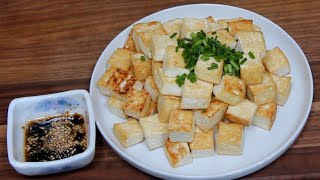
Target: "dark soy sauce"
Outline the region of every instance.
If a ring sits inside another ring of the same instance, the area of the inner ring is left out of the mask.
[[[77,113],[71,114],[67,112],[62,114],[45,117],[33,120],[27,122],[25,129],[25,158],[27,162],[41,162],[57,160],[67,158],[80,153],[84,152],[87,148],[87,143],[85,125],[85,121],[83,116]]]

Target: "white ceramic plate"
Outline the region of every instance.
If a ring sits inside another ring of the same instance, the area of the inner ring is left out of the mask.
[[[271,49],[275,46],[279,46],[287,56],[290,62],[292,82],[291,93],[284,107],[278,107],[277,116],[272,129],[270,132],[252,126],[244,129],[244,142],[243,155],[239,156],[229,156],[215,155],[214,157],[206,158],[194,159],[193,163],[175,169],[171,167],[166,158],[162,147],[150,152],[144,142],[126,149],[121,146],[112,132],[113,123],[125,121],[109,112],[106,103],[107,98],[100,93],[96,86],[97,81],[106,69],[105,66],[107,61],[116,48],[123,47],[132,26],[128,27],[115,37],[105,49],[97,62],[91,78],[90,91],[93,101],[95,113],[96,123],[102,135],[114,150],[125,160],[142,171],[161,178],[195,179],[220,178],[226,179],[235,178],[249,174],[265,166],[280,156],[284,151],[290,147],[301,131],[305,124],[310,111],[313,95],[313,81],[311,71],[304,53],[294,40],[282,29],[276,24],[262,16],[247,10],[231,6],[211,4],[196,4],[176,7],[163,10],[148,16],[135,23],[154,21],[160,21],[164,22],[175,18],[190,17],[203,17],[212,16],[216,19],[242,17],[253,20],[255,24],[261,27],[265,37],[267,49]]]

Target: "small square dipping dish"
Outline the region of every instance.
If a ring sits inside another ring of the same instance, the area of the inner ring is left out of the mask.
[[[89,93],[85,90],[73,90],[59,93],[28,97],[24,97],[15,99],[10,103],[8,111],[7,128],[7,146],[9,162],[13,166],[15,170],[24,175],[32,176],[37,175],[44,175],[58,173],[81,168],[89,164],[93,159],[95,152],[95,144],[96,132],[93,109]],[[64,159],[44,162],[26,162],[25,157],[25,126],[28,121],[43,117],[50,116],[58,114],[62,114],[67,111],[70,113],[78,113],[85,117],[85,127],[87,143],[87,149],[83,152]]]

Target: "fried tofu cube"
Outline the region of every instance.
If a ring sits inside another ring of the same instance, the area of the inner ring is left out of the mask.
[[[244,19],[245,20],[241,20],[235,21],[227,22],[227,25],[230,33],[233,37],[237,32],[244,31],[253,31],[254,29],[253,30],[253,25],[252,20],[248,20]]]
[[[177,39],[180,38],[181,25],[182,25],[183,20],[178,18],[176,19],[174,19],[164,23],[162,23],[162,26],[166,33],[171,36],[172,34],[177,33],[175,37],[173,37]]]
[[[151,38],[156,35],[165,35],[165,33],[163,29],[156,29],[158,30],[154,30],[145,32],[139,32],[137,33],[138,37],[138,42],[140,50],[149,58],[151,59],[152,58],[151,49]]]
[[[131,65],[130,62],[130,55],[134,53],[134,52],[131,51],[126,49],[118,48],[112,55],[107,63],[107,66],[110,68],[112,66],[116,68],[119,68],[123,70],[128,71]]]
[[[151,76],[147,77],[147,78],[144,85],[144,89],[149,93],[151,97],[153,102],[157,102],[159,94],[159,92],[154,81],[153,77]]]
[[[154,114],[156,115],[146,117],[144,118],[140,118],[139,121],[144,133],[144,136],[147,144],[150,150],[152,150],[163,146],[165,142],[168,138],[169,137],[168,124],[166,123],[161,123],[159,120],[158,114]]]
[[[152,31],[160,29],[162,29],[161,22],[159,21],[151,21],[153,22],[141,23],[140,23],[133,25],[132,33],[132,37],[134,42],[136,51],[138,52],[142,51],[141,50],[139,46],[139,40],[138,33],[141,32],[145,32]]]
[[[115,96],[115,97],[124,101],[126,100],[128,92],[132,89],[141,90],[143,86],[141,82],[126,71],[122,70],[119,68],[110,67],[100,79],[97,84],[98,87],[101,93],[108,96]]]
[[[162,68],[158,68],[155,73],[154,80],[157,87],[160,93],[160,94],[167,95],[178,96],[182,96],[182,89],[176,82],[176,77],[168,77],[163,74]]]
[[[228,19],[221,19],[217,20],[217,23],[224,28],[228,28],[228,22],[239,21],[240,20],[244,20],[244,18],[240,17],[236,18]]]
[[[232,155],[236,156],[242,154],[243,144],[243,132],[244,126],[240,124],[232,123],[226,123],[221,121],[220,123],[219,121],[219,127],[217,136],[216,141],[216,152],[220,155]]]
[[[165,58],[167,47],[170,46],[168,45],[177,47],[177,40],[175,39],[171,39],[169,35],[155,35],[151,37],[151,53],[154,61],[163,61],[163,59]]]
[[[219,29],[223,29],[223,27],[215,21],[213,17],[211,16],[210,16],[206,18],[209,28],[209,31],[213,32]]]
[[[210,104],[213,88],[213,84],[200,80],[195,81],[197,82],[192,83],[190,80],[186,79],[182,89],[182,94],[181,109],[201,109],[208,108]]]
[[[276,98],[276,94],[277,90],[276,85],[273,80],[269,74],[265,73],[263,76],[263,81],[261,84],[253,85],[248,85],[247,88],[247,95],[248,99],[252,101],[258,105],[260,105],[268,103],[275,102]]]
[[[265,42],[263,35],[263,33],[258,31],[240,31],[242,32],[237,32],[235,35],[235,39],[237,39],[238,40],[236,48],[236,50],[244,52],[244,54],[243,56],[249,60],[253,59],[247,54],[250,52],[255,56],[254,60],[258,61],[262,59],[262,57],[264,57],[266,49]]]
[[[201,110],[196,110],[194,113],[195,122],[196,124],[202,131],[207,132],[211,129],[220,121],[224,119],[225,115],[226,112],[228,108],[228,104],[222,102],[217,100],[213,100],[215,101],[212,101],[209,107],[209,108]]]
[[[127,115],[138,119],[144,117],[148,116],[149,108],[150,110],[151,100],[152,102],[151,97],[149,94],[149,93],[144,90],[140,91],[133,89],[128,93],[128,96],[124,106],[124,110]]]
[[[171,142],[168,138],[165,142],[164,149],[165,154],[170,164],[173,168],[176,168],[187,164],[192,163],[193,159],[192,158],[188,144],[188,143],[175,142]]]
[[[137,120],[132,119],[122,123],[115,123],[113,127],[113,130],[114,134],[122,146],[127,147],[134,145],[143,141],[144,140],[144,136],[143,131],[139,124]]]
[[[154,77],[156,74],[156,70],[157,72],[158,68],[162,68],[163,66],[163,65],[162,61],[152,61],[152,76]]]
[[[216,31],[212,33],[210,32],[206,34],[210,37],[218,38],[217,39],[217,40],[229,47],[233,49],[235,48],[237,43],[233,36],[226,30],[224,29],[220,29],[216,30]]]
[[[133,39],[137,51],[140,52],[140,51],[144,53],[148,58],[152,58],[151,52],[150,47],[151,49],[151,37],[154,35],[161,34],[165,34],[165,32],[162,27],[161,24],[162,23],[158,21],[154,21],[152,22],[135,24],[132,31]]]
[[[175,142],[192,142],[194,138],[195,128],[195,122],[193,116],[193,111],[185,110],[181,110],[177,109],[172,111],[169,118],[169,122],[168,124],[170,141]]]
[[[217,62],[213,57],[210,57],[210,59],[206,61],[202,60],[201,57],[200,58],[197,62],[195,67],[194,70],[195,73],[197,78],[204,81],[215,84],[219,84],[221,80],[223,69],[224,61]],[[218,68],[216,69],[208,69],[209,66],[210,68],[212,63],[216,63],[218,66]]]
[[[230,105],[225,115],[226,119],[232,122],[245,125],[245,126],[249,126],[257,110],[257,106],[258,107],[255,103],[245,99],[236,105],[232,106]]]
[[[152,75],[152,61],[148,59],[143,55],[145,54],[139,53],[135,53],[130,56],[132,65],[133,67],[134,76],[139,80],[141,81],[145,81],[147,77]],[[142,58],[143,57],[145,58]]]
[[[271,75],[271,76],[275,83],[277,87],[276,103],[279,105],[284,105],[286,102],[290,93],[291,87],[291,77],[289,76],[280,76],[272,74]]]
[[[133,52],[136,52],[134,41],[133,42],[132,29],[127,39],[123,48],[126,49],[127,49]]]
[[[264,66],[263,65],[261,61],[258,61],[250,60],[241,65],[240,72],[240,76],[243,81],[248,85],[253,85],[262,83],[263,79],[263,75],[265,72]]]
[[[190,38],[190,35],[192,32],[197,33],[195,32],[200,32],[202,29],[205,33],[208,32],[210,30],[208,24],[207,20],[203,18],[183,18],[183,21],[181,27],[181,37],[184,38]]]
[[[213,136],[214,136],[213,132],[213,128],[211,129],[207,132],[203,132],[200,128],[196,127],[195,133],[194,140],[193,142],[189,143],[190,151],[191,149],[191,154],[193,158],[200,158],[209,157],[214,155],[214,140]]]
[[[277,108],[277,104],[275,103],[269,103],[259,106],[258,107],[257,111],[254,116],[252,121],[252,125],[256,126],[263,129],[270,131],[271,129],[276,116]]]
[[[213,90],[214,96],[215,94],[215,99],[219,100],[231,105],[235,105],[241,102],[244,98],[246,94],[246,87],[244,81],[235,76],[225,75],[224,75],[221,80],[220,84],[214,86]]]
[[[111,113],[121,118],[127,118],[127,116],[124,111],[123,108],[123,107],[125,103],[125,102],[119,99],[114,97],[115,96],[111,96],[108,100],[108,108]]]
[[[165,76],[171,77],[175,77],[179,75],[181,75],[185,73],[187,74],[190,72],[189,70],[185,68],[185,64],[184,59],[182,55],[183,50],[182,48],[178,48],[178,52],[176,52],[176,47],[174,46],[167,46],[166,52],[163,61],[163,72]]]
[[[262,61],[266,68],[268,72],[281,76],[282,76],[286,75],[290,73],[290,66],[287,58],[283,52],[279,47],[275,47],[266,53],[266,55],[262,60]]]
[[[169,118],[171,114],[172,111],[180,108],[181,100],[181,98],[173,96],[170,96],[160,95],[158,99],[157,105],[158,109],[158,111],[160,122],[165,123],[169,122]]]

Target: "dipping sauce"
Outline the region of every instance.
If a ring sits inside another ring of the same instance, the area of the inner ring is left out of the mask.
[[[85,121],[83,116],[77,113],[71,114],[67,112],[65,113],[41,118],[33,120],[27,122],[25,129],[25,158],[27,162],[41,162],[57,160],[67,158],[80,153],[84,152],[87,148],[87,144],[85,126]]]

